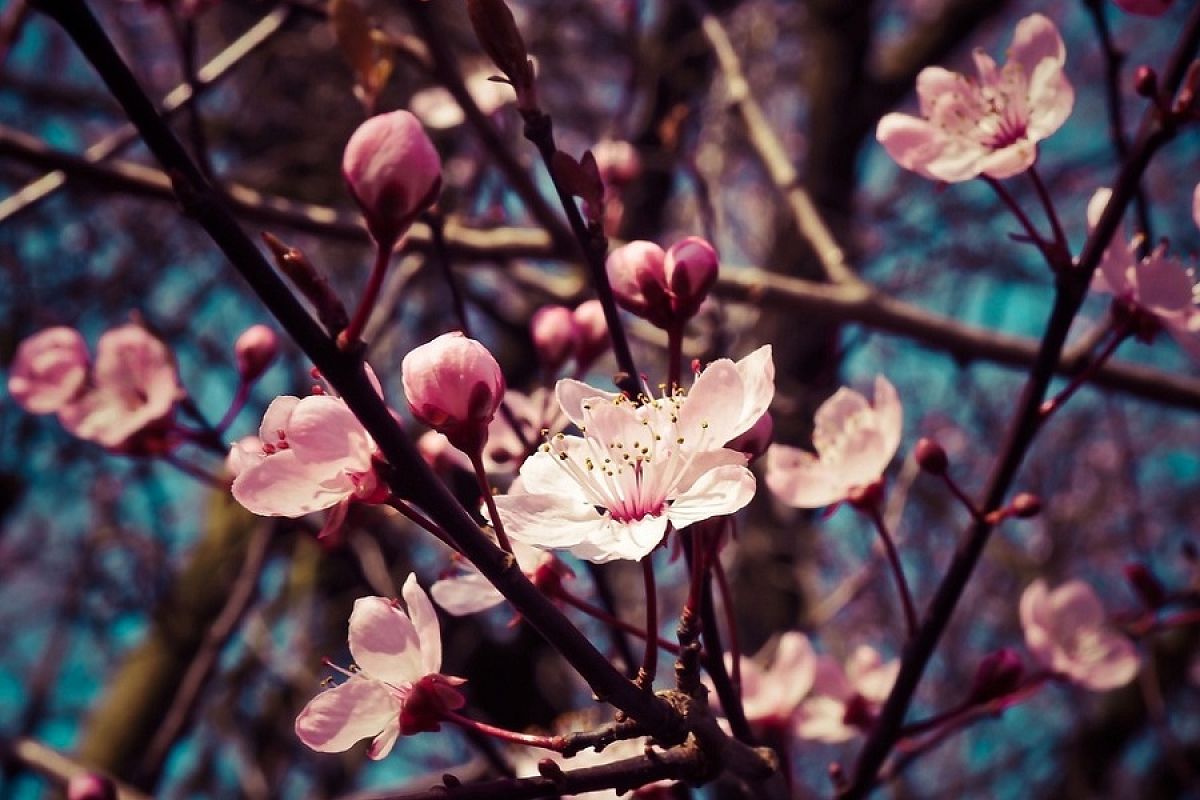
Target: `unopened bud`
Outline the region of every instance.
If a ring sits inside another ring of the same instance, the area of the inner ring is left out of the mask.
[[[1008,695],[1019,689],[1024,673],[1024,667],[1018,654],[1012,649],[1004,648],[986,655],[980,662],[974,677],[968,699],[971,704],[982,704]]]
[[[557,370],[576,350],[579,337],[573,312],[562,305],[543,306],[535,312],[530,323],[531,334],[540,362],[550,370]]]
[[[262,238],[274,257],[277,265],[314,307],[321,322],[331,335],[337,335],[349,324],[348,315],[344,306],[323,275],[321,275],[301,251],[288,245],[270,233],[263,232]]]
[[[454,446],[470,454],[481,449],[487,438],[487,428],[502,400],[505,389],[504,377],[496,360],[482,344],[457,332],[442,334],[432,341],[409,352],[402,361],[402,381],[404,390],[414,414],[418,419],[446,436]]]
[[[1146,607],[1151,610],[1156,610],[1162,607],[1167,602],[1167,592],[1163,584],[1144,564],[1137,562],[1131,562],[1122,567],[1125,577]]]
[[[1010,504],[1010,508],[1014,516],[1021,518],[1031,518],[1040,514],[1042,509],[1040,498],[1032,493],[1023,492],[1016,495]]]
[[[67,786],[67,800],[116,800],[117,796],[116,788],[110,779],[97,773],[85,773],[76,775],[69,780]]]
[[[402,236],[418,215],[435,201],[441,185],[441,160],[418,119],[408,111],[400,110],[372,117],[358,127],[347,144],[343,159],[343,173],[352,194],[364,214],[369,232],[380,246],[389,248]]]
[[[277,356],[279,347],[278,337],[272,329],[263,324],[256,324],[244,331],[235,342],[235,356],[238,373],[246,383],[252,382],[262,375]]]
[[[582,303],[574,309],[573,314],[577,336],[575,357],[578,368],[584,370],[601,354],[608,348],[610,341],[608,329],[602,305],[599,300],[590,300]]]
[[[688,237],[674,244],[667,250],[664,265],[664,280],[670,296],[671,310],[676,322],[683,322],[695,315],[716,281],[718,272],[718,258],[715,249],[706,241],[698,237]]]
[[[1154,69],[1146,65],[1141,65],[1135,70],[1134,77],[1134,87],[1137,94],[1146,98],[1153,98],[1157,96],[1158,92],[1157,75]]]
[[[859,693],[855,693],[845,704],[844,708],[843,723],[848,726],[864,730],[868,729],[874,724],[875,716],[871,703]]]
[[[944,475],[948,467],[948,459],[944,448],[937,442],[931,438],[923,437],[917,441],[914,453],[917,463],[923,471],[936,475]]]
[[[631,182],[640,174],[641,164],[637,150],[629,142],[621,140],[605,140],[596,144],[591,151],[596,161],[600,176],[606,185],[620,185]]]
[[[467,7],[470,22],[481,45],[493,62],[506,76],[517,92],[518,106],[523,110],[531,110],[537,106],[533,93],[534,73],[525,44],[511,12],[504,0],[468,0]]]

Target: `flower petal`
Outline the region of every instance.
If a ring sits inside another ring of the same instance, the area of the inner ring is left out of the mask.
[[[398,687],[418,680],[426,674],[422,665],[421,640],[410,618],[387,598],[373,596],[356,599],[349,623],[349,648],[356,664],[370,677]]]
[[[315,696],[298,715],[295,724],[296,735],[311,749],[321,752],[340,752],[348,749],[361,739],[378,734],[394,721],[401,705],[381,682],[357,674],[342,684],[326,690]]]
[[[322,485],[321,480],[325,477],[318,468],[299,462],[289,448],[263,458],[245,463],[232,483],[232,494],[241,505],[254,514],[295,518],[336,505],[348,496],[349,488],[332,488]]]
[[[766,484],[781,502],[797,508],[818,508],[843,500],[849,488],[812,454],[794,447],[775,444],[768,449],[766,457]]]
[[[745,466],[728,465],[715,468],[705,473],[688,488],[676,496],[667,511],[667,517],[676,528],[683,528],[691,524],[715,517],[735,513],[751,501],[757,488],[754,476]]]
[[[419,643],[422,670],[424,674],[437,674],[441,668],[442,653],[440,627],[435,610],[428,596],[419,585],[415,574],[410,574],[402,588],[402,595],[407,606],[409,617],[416,631]]]
[[[604,518],[591,505],[576,499],[544,494],[525,493],[497,496],[495,502],[509,537],[546,549],[571,547],[588,538],[596,529],[604,524]]]
[[[504,598],[478,570],[471,570],[436,582],[431,586],[430,593],[437,604],[446,612],[455,616],[464,616],[491,608],[502,602]]]

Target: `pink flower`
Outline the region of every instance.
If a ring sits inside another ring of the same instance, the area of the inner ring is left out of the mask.
[[[736,364],[726,359],[715,361],[698,376],[690,392],[659,398],[646,398],[641,404],[572,380],[560,380],[555,391],[564,413],[585,435],[579,436],[555,435],[520,467],[521,490],[495,499],[509,538],[547,549],[566,548],[579,557],[600,563],[616,559],[641,559],[663,540],[669,523],[679,530],[699,521],[736,512],[748,503],[755,491],[755,481],[740,453],[724,448],[726,443],[752,426],[769,404],[774,391],[770,346],[765,346]]]
[[[718,258],[712,246],[699,237],[690,237],[676,243],[665,253],[658,245],[645,241],[635,241],[618,248],[608,255],[606,270],[616,301],[625,309],[661,328],[675,327],[694,316],[716,280],[718,271]]]
[[[115,786],[111,780],[102,774],[94,772],[79,772],[71,777],[67,783],[66,792],[67,800],[117,800],[118,794]]]
[[[741,664],[741,679],[742,701],[747,721],[755,727],[785,731],[790,731],[795,713],[813,686],[817,671],[818,659],[807,636],[797,631],[789,631],[780,637],[773,660],[767,666],[760,666],[762,658],[744,659]],[[726,669],[732,669],[732,656],[726,653]]]
[[[1115,0],[1116,4],[1125,11],[1132,14],[1147,16],[1159,16],[1166,12],[1172,4],[1174,0]]]
[[[454,571],[437,581],[431,586],[430,593],[436,603],[448,613],[455,616],[463,616],[489,609],[503,602],[504,597],[479,571],[474,565],[464,559],[456,558]],[[512,542],[514,556],[519,566],[528,579],[546,593],[553,597],[553,589],[563,578],[572,574],[569,568],[552,554],[521,542]]]
[[[279,347],[278,337],[272,329],[263,324],[256,324],[245,330],[235,342],[235,355],[238,372],[243,381],[250,382],[256,380],[267,369],[277,356]]]
[[[1102,691],[1125,685],[1136,675],[1139,665],[1137,653],[1130,641],[1107,626],[1106,616],[1098,596],[1086,583],[1077,580],[1069,582],[1052,591],[1048,591],[1045,581],[1038,579],[1025,590],[1020,601],[1020,617],[1027,645],[1036,660],[1048,669],[1088,689]]]
[[[875,400],[873,406],[858,392],[842,387],[816,411],[812,440],[818,455],[790,446],[775,444],[767,451],[767,485],[781,501],[797,508],[815,508],[843,501],[852,490],[867,486],[880,478],[897,450],[902,432],[902,406],[894,388],[882,375],[875,380]]]
[[[899,671],[901,661],[894,659],[885,663],[873,648],[864,645],[857,648],[847,662],[845,670],[831,656],[819,656],[810,696],[801,704],[797,713],[795,732],[799,738],[832,743],[844,742],[870,727],[891,690]]]
[[[252,513],[267,516],[297,517],[320,510],[340,506],[335,517],[342,518],[346,505],[355,500],[372,500],[381,492],[386,492],[375,471],[374,460],[379,448],[341,398],[320,394],[306,397],[280,396],[272,402],[263,417],[257,441],[244,439],[234,444],[226,463],[236,475],[232,485],[233,497]]]
[[[505,380],[499,366],[491,354],[483,345],[459,332],[440,335],[432,341],[409,352],[402,361],[402,380],[405,393],[414,414],[418,419],[446,436],[457,447],[469,453],[481,447],[486,440],[488,427],[502,400],[505,390]]]
[[[531,318],[530,327],[531,335],[540,361],[548,370],[557,370],[575,353],[579,336],[578,325],[571,310],[559,305],[547,305],[538,309]]]
[[[1142,243],[1142,237],[1136,237],[1125,246],[1115,242],[1106,249],[1092,283],[1093,291],[1114,295],[1114,303],[1135,316],[1134,327],[1140,339],[1148,342],[1160,327],[1165,328],[1184,350],[1200,361],[1200,310],[1197,306],[1197,292],[1191,271],[1179,261],[1168,256],[1165,245],[1161,245],[1139,261],[1137,253]],[[1112,191],[1102,188],[1094,194],[1088,205],[1089,229],[1095,226],[1108,202]]]
[[[927,67],[916,78],[922,118],[891,112],[879,120],[877,138],[897,164],[931,179],[956,183],[982,174],[1003,179],[1027,170],[1036,161],[1036,143],[1054,133],[1069,116],[1074,100],[1073,89],[1064,74],[1065,46],[1054,24],[1042,14],[1034,14],[1018,22],[1006,64],[999,70],[993,59],[979,49],[974,53],[978,82],[939,67]]]
[[[372,237],[382,246],[390,246],[406,231],[418,214],[434,202],[441,185],[441,162],[437,152],[416,117],[408,111],[401,110],[372,117],[359,126],[347,144],[343,159],[343,173],[352,194],[362,210]]]
[[[401,590],[408,612],[382,596],[357,599],[349,621],[348,645],[358,671],[344,671],[349,680],[315,696],[296,718],[295,733],[306,746],[320,752],[343,752],[365,737],[374,737],[367,754],[373,760],[387,756],[399,736],[438,730],[445,711],[459,709],[466,703],[456,688],[464,683],[464,679],[440,674],[442,652],[439,626],[434,608],[413,575],[409,576]]]
[[[72,402],[58,410],[60,420],[69,431],[80,438],[96,442],[112,450],[124,452],[139,452],[156,449],[162,445],[150,433],[170,417],[184,393],[179,384],[174,362],[168,348],[142,326],[127,324],[107,331],[97,342],[97,355],[89,386]]]
[[[89,355],[83,338],[75,329],[61,326],[46,329],[22,341],[17,350],[8,379],[8,391],[15,401],[28,412],[35,414],[55,413],[69,403],[82,389],[87,379],[89,363]]]

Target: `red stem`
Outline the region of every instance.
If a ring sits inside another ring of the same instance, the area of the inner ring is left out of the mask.
[[[645,591],[646,613],[646,643],[642,665],[634,683],[651,692],[657,669],[658,649],[655,645],[658,635],[657,594],[652,552],[641,559]]]
[[[718,556],[720,541],[719,536],[714,542],[710,561],[712,571],[715,577],[721,597],[729,638],[729,650],[732,662],[731,681],[740,696],[741,690],[741,657],[738,630],[731,589],[725,572]]]
[[[910,592],[893,539],[881,514],[878,507],[872,507],[867,513],[873,522],[883,543],[901,598],[907,627],[908,638],[912,639],[918,628],[918,620],[914,604]]]
[[[1131,333],[1130,327],[1126,323],[1114,327],[1110,340],[1096,357],[1082,370],[1072,378],[1068,384],[1059,394],[1043,403],[1040,408],[1043,421],[1056,411],[1108,361],[1119,346]]]
[[[561,753],[565,747],[565,742],[563,736],[547,736],[521,733],[494,726],[474,720],[450,710],[444,710],[443,714],[445,719],[458,725],[498,739],[512,743],[530,747],[535,747]]]
[[[394,241],[376,242],[376,257],[364,292],[350,322],[337,338],[341,347],[350,347],[358,342],[370,315],[376,304],[389,263]]]
[[[626,622],[574,595],[564,588],[558,587],[550,596],[616,629],[624,631],[643,640],[647,639],[647,632],[630,623]],[[680,650],[679,646],[658,636],[656,640],[659,647],[677,656]]]
[[[487,506],[489,515],[500,546],[507,553],[512,554],[512,547],[504,529],[491,489],[482,460],[481,447],[469,455],[480,491]]]

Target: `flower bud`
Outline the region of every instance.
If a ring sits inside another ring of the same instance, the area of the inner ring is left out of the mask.
[[[740,452],[747,456],[750,462],[755,461],[765,453],[772,441],[774,429],[773,420],[770,412],[765,412],[749,429],[726,444],[726,448]]]
[[[620,185],[628,183],[637,178],[641,170],[641,165],[637,150],[629,142],[621,140],[604,140],[591,149],[601,177],[606,185]]]
[[[915,449],[915,458],[921,469],[935,475],[944,475],[948,467],[948,460],[945,450],[933,439],[924,437],[917,441]]]
[[[116,788],[110,779],[100,774],[88,772],[75,775],[68,781],[66,794],[68,800],[116,800],[117,796]]]
[[[584,370],[601,354],[606,350],[610,342],[607,324],[602,305],[599,300],[588,300],[576,307],[573,313],[577,336],[575,357],[579,369]]]
[[[533,315],[530,325],[532,338],[540,361],[549,371],[557,370],[576,352],[579,337],[578,326],[573,313],[564,306],[550,305],[538,309]]]
[[[1135,92],[1139,95],[1146,98],[1152,98],[1156,96],[1158,92],[1157,76],[1155,70],[1147,65],[1142,64],[1136,69],[1134,75],[1134,84]]]
[[[400,110],[370,118],[357,129],[347,144],[343,159],[343,173],[351,192],[364,214],[369,232],[379,245],[390,248],[406,231],[418,214],[434,202],[441,185],[441,164],[439,155],[416,117],[408,111]]]
[[[672,321],[666,289],[665,264],[666,255],[662,248],[651,242],[638,240],[627,244],[614,250],[607,258],[606,271],[615,299],[620,306],[660,327],[667,327]]]
[[[1159,579],[1144,564],[1136,562],[1130,562],[1123,567],[1124,575],[1145,606],[1151,610],[1158,610],[1167,602],[1167,591]]]
[[[73,328],[59,326],[46,329],[22,341],[17,350],[8,379],[8,391],[15,401],[28,412],[35,414],[54,413],[69,403],[83,387],[87,379],[89,363],[87,347],[81,335]]]
[[[1018,654],[1013,649],[1003,648],[987,655],[982,659],[976,671],[968,699],[971,704],[982,704],[1011,694],[1019,688],[1024,672],[1024,667]]]
[[[488,350],[480,343],[457,332],[442,334],[432,341],[409,352],[402,361],[402,380],[405,393],[414,414],[419,420],[445,435],[455,447],[469,453],[477,452],[487,440],[487,427],[499,406],[505,392],[505,380],[498,364]]]
[[[1038,496],[1027,492],[1023,492],[1016,495],[1010,504],[1010,507],[1014,515],[1019,518],[1031,518],[1041,514],[1041,502]]]
[[[706,241],[698,237],[688,237],[672,245],[667,251],[664,267],[666,285],[671,296],[672,310],[677,322],[683,322],[695,315],[717,279],[718,269],[718,258],[715,249]]]
[[[277,357],[279,346],[278,336],[272,329],[263,324],[256,324],[245,330],[235,342],[235,355],[238,372],[244,382],[249,383],[259,378]]]

